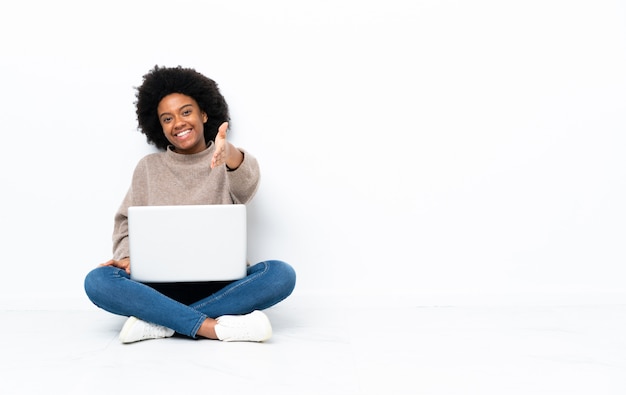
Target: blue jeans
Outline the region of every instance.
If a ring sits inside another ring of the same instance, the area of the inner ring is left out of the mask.
[[[97,306],[111,313],[124,316],[134,316],[142,320],[158,324],[172,329],[178,333],[194,338],[199,328],[206,318],[215,318],[227,314],[238,315],[268,308],[283,300],[290,295],[295,286],[296,276],[292,267],[284,262],[270,259],[247,268],[247,276],[227,285],[218,291],[194,303],[187,305],[173,299],[145,284],[130,279],[129,275],[122,269],[110,266],[103,266],[95,268],[86,276],[84,285],[87,296]]]

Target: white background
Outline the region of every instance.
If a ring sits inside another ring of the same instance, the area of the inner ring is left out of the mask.
[[[217,81],[231,108],[233,142],[254,154],[261,163],[262,185],[250,208],[250,260],[281,259],[292,263],[299,275],[296,293],[316,294],[414,297],[418,303],[442,303],[474,299],[483,301],[525,299],[626,300],[626,208],[626,5],[624,1],[424,1],[286,1],[167,1],[83,2],[62,0],[6,2],[0,6],[0,75],[3,148],[0,156],[2,268],[0,299],[7,305],[50,303],[71,297],[84,302],[83,277],[93,266],[110,258],[113,215],[126,192],[135,163],[152,149],[137,130],[134,108],[135,88],[153,65],[192,67]]]

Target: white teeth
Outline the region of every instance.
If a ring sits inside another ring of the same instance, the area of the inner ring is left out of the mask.
[[[187,131],[184,131],[176,135],[177,137],[181,137],[186,135],[190,133],[192,131],[188,130],[185,130]]]

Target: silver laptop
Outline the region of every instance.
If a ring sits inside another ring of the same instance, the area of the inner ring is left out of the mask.
[[[131,278],[141,282],[188,282],[236,280],[246,276],[247,254],[246,206],[242,204],[226,204],[222,205],[135,206],[129,207],[128,212],[129,241],[131,270]]]

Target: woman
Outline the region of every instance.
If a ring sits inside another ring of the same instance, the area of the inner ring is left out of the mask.
[[[94,304],[111,313],[129,317],[120,332],[120,342],[127,343],[148,339],[169,337],[176,333],[193,338],[219,339],[225,341],[264,341],[270,338],[273,330],[267,316],[261,311],[285,299],[294,290],[296,277],[293,268],[284,262],[275,260],[261,262],[248,267],[246,278],[231,282],[174,283],[144,284],[130,279],[131,263],[129,258],[127,212],[129,206],[156,205],[228,204],[244,204],[250,201],[258,188],[260,173],[257,161],[249,152],[233,146],[227,139],[229,116],[227,104],[214,81],[190,68],[167,68],[156,66],[143,77],[143,83],[137,90],[136,111],[139,129],[160,151],[141,158],[135,169],[130,187],[115,216],[113,236],[113,257],[90,272],[85,279],[85,292]]]

